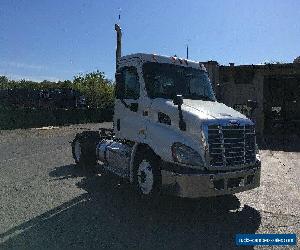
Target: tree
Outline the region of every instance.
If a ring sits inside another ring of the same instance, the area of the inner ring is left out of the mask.
[[[57,82],[53,82],[45,80],[41,82],[36,82],[23,79],[18,81],[14,80],[10,80],[5,76],[0,76],[0,89],[13,89],[20,88],[18,89],[41,90],[62,89],[64,88],[77,90],[85,96],[87,105],[91,108],[106,109],[112,109],[114,102],[114,83],[106,78],[103,72],[97,71],[92,72],[84,75],[83,74],[75,76],[73,82],[69,80],[61,81]]]
[[[7,89],[9,84],[9,81],[7,77],[5,76],[0,76],[0,89]]]
[[[78,75],[74,77],[73,88],[79,91],[85,95],[87,102],[87,106],[94,108],[102,108],[100,109],[112,107],[114,100],[114,85],[110,80],[106,79],[104,73],[97,70],[93,72],[83,75]]]

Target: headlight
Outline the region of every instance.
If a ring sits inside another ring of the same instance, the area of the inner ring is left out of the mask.
[[[171,148],[174,161],[177,162],[189,165],[198,166],[203,166],[203,162],[201,157],[200,154],[191,148],[181,143],[177,142],[173,144]]]

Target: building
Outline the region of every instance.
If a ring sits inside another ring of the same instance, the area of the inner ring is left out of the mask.
[[[256,132],[261,135],[283,133],[300,133],[300,65],[299,60],[295,59],[294,63],[278,64],[252,65],[242,65],[236,66],[232,63],[228,66],[219,65],[216,61],[209,61],[204,63],[210,76],[217,97],[219,101],[242,112],[247,115],[250,115],[250,110],[246,103],[249,99],[257,102],[257,107],[254,111],[253,118],[256,124]]]

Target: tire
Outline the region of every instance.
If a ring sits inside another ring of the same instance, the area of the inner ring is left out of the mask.
[[[75,138],[72,143],[72,153],[75,163],[81,167],[86,170],[94,170],[96,163],[97,163],[96,148],[97,145],[100,140],[100,136],[98,132],[96,131],[84,131],[84,132],[76,134]]]
[[[160,165],[160,161],[157,156],[154,155],[154,153],[148,151],[140,152],[137,158],[134,170],[134,185],[137,192],[142,199],[151,200],[155,199],[159,197],[161,193],[161,187],[162,183]]]

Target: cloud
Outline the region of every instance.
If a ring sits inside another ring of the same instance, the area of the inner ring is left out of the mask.
[[[9,61],[11,62],[3,61],[1,63],[0,61],[0,65],[3,66],[17,68],[30,69],[39,70],[43,70],[47,69],[47,67],[42,65],[29,64],[25,63],[15,62]]]
[[[70,79],[70,75],[74,76],[75,75],[88,73],[91,71],[77,70],[73,68],[70,70],[66,70],[61,67],[53,65],[49,66],[33,64],[29,64],[21,62],[11,61],[0,61],[0,75],[4,75],[11,79],[16,80],[24,79],[26,80],[37,81],[39,82],[45,80],[54,81],[56,82],[62,80]],[[65,77],[61,78],[62,75],[65,75]],[[61,77],[54,76],[58,75]]]
[[[21,62],[9,61],[0,61],[0,66],[3,70],[4,68],[10,70],[8,71],[13,71],[9,69],[15,68],[13,69],[27,70],[50,71],[55,71],[56,73],[65,74],[76,74],[76,72],[80,72],[83,70],[80,70],[72,68],[72,70],[67,70],[62,68],[61,66],[55,65],[50,66],[33,64],[29,64]]]
[[[22,63],[24,62],[8,61],[0,61],[0,75],[3,75],[11,79],[15,80],[19,80],[23,79],[28,80],[35,81],[39,82],[44,80],[55,81],[55,82],[68,79],[70,77],[64,77],[63,79],[60,77],[54,76],[56,75],[60,75],[65,74],[69,75],[70,73],[74,74],[74,71],[66,70],[60,69],[62,68],[56,69],[43,65],[32,64]],[[46,73],[50,71],[52,73]]]

